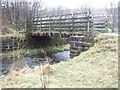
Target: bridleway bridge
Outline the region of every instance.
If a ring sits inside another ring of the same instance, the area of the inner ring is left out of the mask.
[[[68,14],[64,15],[51,16],[37,17],[33,18],[33,19],[27,26],[29,30],[29,27],[31,27],[31,35],[34,36],[48,36],[52,37],[53,35],[57,33],[62,37],[64,37],[76,35],[80,36],[81,34],[85,34],[87,32],[92,32],[96,30],[99,30],[104,31],[107,25],[106,20],[106,18],[105,17],[100,20],[99,21],[100,17],[93,17],[90,12],[85,12],[83,13]]]
[[[73,57],[79,55],[81,51],[82,51],[86,50],[90,48],[91,44],[93,41],[93,32],[97,30],[98,31],[100,31],[105,32],[107,25],[107,18],[105,16],[99,17],[93,17],[91,13],[89,12],[85,12],[83,13],[79,13],[71,14],[61,15],[53,16],[37,17],[33,18],[32,23],[31,21],[29,26],[28,24],[28,29],[31,25],[31,35],[33,38],[36,37],[46,36],[55,38],[57,38],[53,36],[56,36],[62,38],[70,38],[70,56]]]
[[[39,47],[39,44],[43,44],[44,43],[40,41],[42,36],[42,38],[46,43],[50,42],[51,37],[52,39],[61,38],[55,41],[59,41],[62,37],[63,42],[68,40],[68,41],[70,44],[70,56],[73,57],[79,55],[81,51],[88,50],[91,45],[91,44],[93,41],[93,32],[97,30],[97,31],[104,32],[106,31],[107,23],[107,18],[104,16],[94,16],[89,12],[84,12],[84,13],[66,14],[66,15],[48,16],[40,17],[36,17],[28,21],[27,19],[26,32],[27,34],[28,32],[31,37],[32,35],[32,41],[31,39],[27,41],[30,41],[30,44],[38,45]],[[2,49],[5,50],[12,50],[14,46],[16,49],[24,46],[21,45],[24,45],[26,41],[16,38],[11,38],[10,40],[4,41],[2,43]],[[33,43],[35,42],[36,44]]]

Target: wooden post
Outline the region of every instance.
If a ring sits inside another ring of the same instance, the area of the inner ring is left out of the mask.
[[[85,25],[85,29],[83,31],[85,36],[85,33],[88,29],[88,22],[87,25],[84,23]],[[87,17],[87,12],[85,12],[85,17],[87,18],[88,16]],[[87,20],[88,20],[89,19],[87,19]]]
[[[50,16],[49,18],[49,36],[51,36],[51,29],[50,20]]]
[[[40,17],[40,31],[42,31],[42,17]]]
[[[62,15],[60,15],[60,36],[61,38],[62,31],[61,26],[62,20],[61,19]]]
[[[92,27],[91,28],[91,32],[94,32],[94,17],[91,17],[91,23]]]
[[[88,19],[87,30],[89,33],[89,22],[90,12],[88,12],[87,15]]]
[[[105,27],[105,32],[106,30],[108,34],[107,27],[107,23],[108,25],[107,18],[106,16]]]
[[[72,30],[70,31],[74,31],[74,14],[72,14]]]

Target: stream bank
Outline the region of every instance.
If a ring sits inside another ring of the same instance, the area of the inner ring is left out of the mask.
[[[46,55],[50,64],[55,64],[60,62],[61,61],[67,60],[71,58],[70,57],[69,45],[67,45],[69,44],[57,47],[52,47],[41,49],[26,49],[11,51],[2,53],[2,62],[1,60],[2,64],[1,66],[2,68],[2,73],[0,73],[0,75],[3,75],[8,74],[11,68],[15,62],[18,63],[19,61],[19,63],[18,67],[19,65],[21,69],[22,68],[27,65],[28,66],[32,69],[36,66],[39,66],[43,58],[44,59],[45,59],[43,53]],[[18,60],[18,56],[20,57]],[[45,63],[47,63],[46,61]]]

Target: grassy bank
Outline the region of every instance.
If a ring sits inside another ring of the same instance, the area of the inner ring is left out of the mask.
[[[75,88],[117,88],[118,84],[118,43],[118,39],[117,37],[107,36],[100,36],[100,35],[95,38],[96,44],[87,51],[82,53],[77,57],[74,58],[67,61],[64,61],[54,65],[52,65],[55,71],[53,74],[49,74],[49,87],[52,88]],[[2,85],[5,89],[5,87],[24,88],[37,88],[41,87],[40,74],[40,69],[37,67],[29,71],[27,68],[26,72],[22,73],[18,73],[20,74],[18,76],[12,75],[14,76],[7,75],[9,76],[4,76],[2,79]]]

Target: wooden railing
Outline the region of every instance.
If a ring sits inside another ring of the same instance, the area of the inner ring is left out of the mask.
[[[32,28],[32,32],[36,31],[43,32],[48,32],[49,34],[53,32],[60,32],[58,33],[69,32],[67,33],[71,32],[75,32],[73,33],[78,32],[85,31],[89,32],[87,31],[98,30],[105,30],[107,26],[107,23],[105,18],[102,17],[104,16],[100,17],[99,16],[97,17],[91,16],[91,14],[86,12],[85,13],[81,13],[69,14],[57,16],[53,16],[37,17],[33,18],[31,25]]]
[[[107,31],[107,17],[105,16],[97,16],[93,18],[93,30],[96,31],[104,32]]]
[[[92,16],[91,18],[90,14],[86,13],[77,13],[75,14],[71,14],[56,16],[52,16],[46,17],[48,16],[44,17],[37,17],[33,19],[32,28],[33,31],[38,31],[45,32],[43,31],[56,32],[61,32],[59,33],[64,32],[75,32],[82,31],[86,31],[93,30],[91,29],[93,24],[92,23]]]

